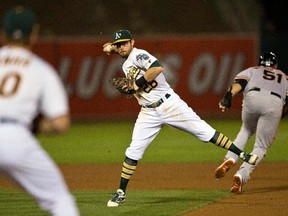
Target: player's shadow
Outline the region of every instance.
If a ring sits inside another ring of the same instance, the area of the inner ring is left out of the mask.
[[[192,197],[190,198],[186,197],[180,198],[182,197],[160,197],[154,198],[156,197],[151,197],[150,201],[148,200],[144,202],[145,206],[147,203],[154,204],[173,203],[180,202],[197,202],[201,201],[206,202],[212,202],[215,200],[206,197],[201,198],[197,197],[198,198]]]
[[[278,191],[287,191],[288,189],[288,185],[283,185],[285,186],[273,186],[258,188],[250,189],[246,191],[245,190],[245,194],[255,194],[260,193],[258,194],[265,193],[266,193]]]

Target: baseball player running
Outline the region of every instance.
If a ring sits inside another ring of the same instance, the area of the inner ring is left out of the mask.
[[[67,96],[61,81],[56,72],[48,63],[41,59],[30,51],[30,46],[37,34],[37,28],[35,16],[33,12],[22,7],[16,7],[7,12],[4,17],[5,44],[0,50],[0,168],[1,174],[6,174],[16,181],[19,185],[35,198],[41,208],[47,211],[54,216],[78,216],[79,212],[74,199],[68,190],[67,186],[61,173],[57,166],[42,148],[31,131],[32,121],[36,116],[38,112],[42,113],[44,117],[39,123],[39,132],[52,133],[63,133],[69,128],[70,124],[69,110]]]
[[[169,125],[192,134],[200,140],[204,142],[211,142],[220,147],[233,152],[246,162],[250,164],[255,164],[257,159],[257,155],[251,155],[239,149],[223,134],[218,132],[198,116],[173,90],[166,81],[163,73],[164,69],[156,58],[145,50],[134,47],[135,42],[131,34],[128,30],[120,30],[113,34],[114,43],[107,43],[103,45],[103,51],[109,54],[115,53],[121,56],[124,60],[122,67],[126,77],[135,80],[133,85],[135,90],[133,93],[141,107],[141,109],[135,124],[130,145],[126,150],[125,154],[126,156],[123,163],[119,189],[116,192],[112,198],[107,204],[108,207],[116,207],[123,203],[126,197],[126,188],[131,177],[136,169],[137,163],[142,157],[146,149],[160,131],[163,125]],[[127,87],[123,85],[123,89]]]
[[[230,108],[232,103],[232,97],[243,91],[244,99],[243,98],[242,119],[242,126],[234,142],[238,148],[243,149],[251,136],[256,132],[256,137],[254,147],[252,153],[258,155],[258,159],[256,165],[243,163],[234,176],[234,184],[229,190],[234,193],[240,193],[244,184],[246,184],[250,178],[250,176],[253,171],[265,156],[268,149],[274,140],[282,114],[283,105],[286,103],[284,107],[286,109],[287,103],[288,86],[286,74],[277,68],[277,58],[274,53],[269,52],[260,55],[259,62],[259,66],[251,67],[237,74],[232,85],[219,104],[220,109],[224,112]],[[215,177],[218,179],[224,177],[226,172],[235,165],[239,156],[232,152],[228,152],[225,157],[223,162],[215,171]]]

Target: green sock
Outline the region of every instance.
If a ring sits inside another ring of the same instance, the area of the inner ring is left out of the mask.
[[[223,134],[216,131],[214,135],[211,139],[210,142],[211,142],[220,147],[228,150],[238,155],[239,156],[242,151],[227,137]]]
[[[137,166],[137,163],[138,161],[130,159],[131,158],[126,157],[123,163],[121,177],[120,184],[119,188],[123,190],[125,193],[128,184],[131,177],[135,171]]]

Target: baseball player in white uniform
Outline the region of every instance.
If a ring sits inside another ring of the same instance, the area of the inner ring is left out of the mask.
[[[123,71],[126,77],[136,80],[134,84],[136,92],[134,95],[138,101],[141,109],[135,124],[132,137],[132,141],[126,151],[126,157],[123,163],[119,189],[117,190],[112,199],[107,202],[107,207],[116,207],[123,203],[126,197],[126,188],[131,177],[136,169],[137,163],[142,157],[146,149],[160,131],[163,125],[169,125],[192,134],[203,142],[212,142],[218,146],[229,150],[233,152],[245,161],[251,164],[255,164],[257,159],[257,155],[251,155],[239,149],[224,135],[213,128],[198,116],[173,90],[166,81],[163,73],[164,69],[156,58],[145,50],[134,47],[135,42],[131,34],[128,30],[120,30],[113,34],[114,43],[107,43],[103,45],[103,51],[109,54],[114,53],[118,54],[125,60],[122,66]]]
[[[0,172],[11,177],[24,189],[35,198],[41,208],[47,211],[54,216],[78,216],[79,212],[74,198],[70,193],[59,169],[49,156],[40,145],[31,130],[33,120],[40,111],[44,117],[39,123],[39,132],[52,133],[61,133],[67,131],[70,125],[70,121],[68,101],[64,87],[56,71],[46,62],[31,52],[30,49],[31,41],[36,38],[37,30],[37,26],[35,22],[35,16],[33,12],[22,7],[16,7],[7,12],[4,17],[5,44],[0,50]]]
[[[277,58],[275,54],[271,52],[260,54],[259,62],[259,66],[251,67],[237,74],[232,85],[219,104],[220,110],[225,111],[231,107],[232,101],[232,97],[243,91],[242,126],[234,142],[237,147],[243,150],[249,138],[256,132],[256,136],[254,146],[252,153],[258,155],[258,159],[256,165],[251,165],[244,162],[234,176],[234,182],[230,190],[232,193],[241,193],[243,185],[247,183],[251,174],[264,157],[266,154],[275,137],[282,114],[283,107],[287,106],[288,84],[286,74],[277,68]],[[223,162],[215,171],[215,177],[218,179],[224,177],[226,172],[235,165],[239,156],[232,152],[228,152],[225,157]]]

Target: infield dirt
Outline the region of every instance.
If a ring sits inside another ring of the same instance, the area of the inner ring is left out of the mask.
[[[227,198],[186,214],[185,216],[236,216],[241,215],[250,216],[255,216],[288,215],[288,163],[262,163],[254,171],[248,184],[244,186],[242,195],[232,195]],[[129,184],[128,190],[170,190],[193,189],[223,189],[230,193],[228,189],[232,186],[233,174],[237,171],[237,166],[230,170],[224,178],[220,180],[214,179],[214,169],[219,165],[210,163],[204,164],[196,164],[139,164],[136,171]],[[121,168],[121,164],[114,165],[59,165],[71,190],[108,190],[115,191],[118,187]],[[15,184],[5,178],[0,177],[0,187],[15,187]]]

